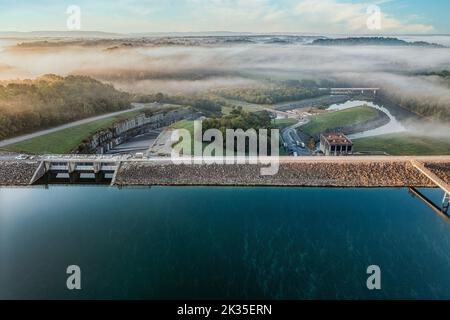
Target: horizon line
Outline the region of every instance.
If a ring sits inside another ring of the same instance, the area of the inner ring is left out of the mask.
[[[63,33],[68,35],[73,34],[83,34],[95,33],[109,35],[125,36],[130,35],[153,35],[176,34],[221,34],[248,35],[292,35],[315,36],[337,35],[356,36],[384,36],[388,35],[397,36],[450,36],[450,33],[396,33],[392,32],[386,33],[345,33],[339,32],[335,33],[323,32],[325,33],[297,31],[299,32],[285,31],[263,32],[241,31],[228,31],[224,30],[208,31],[148,31],[128,32],[124,33],[118,32],[113,32],[97,30],[43,30],[21,31],[16,31],[8,30],[6,31],[0,30],[0,34],[24,34],[22,35],[37,33]]]

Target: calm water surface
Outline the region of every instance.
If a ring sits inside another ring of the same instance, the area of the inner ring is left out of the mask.
[[[49,188],[28,188],[0,189],[0,298],[125,299],[194,299],[198,298],[251,299],[419,299],[450,299],[450,224],[409,193],[407,189],[332,189],[163,187],[136,189],[120,189],[105,187],[78,187],[54,186]],[[66,290],[66,267],[73,264],[80,265],[82,272],[82,290],[75,292]],[[374,292],[366,288],[367,266],[380,265],[382,273],[382,290]],[[425,194],[437,202],[441,196],[440,190],[423,190]]]

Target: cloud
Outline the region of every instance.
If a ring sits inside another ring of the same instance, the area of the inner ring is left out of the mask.
[[[354,2],[350,0],[164,0],[115,0],[114,5],[104,0],[91,1],[87,0],[78,0],[77,4],[82,8],[82,23],[84,30],[94,30],[126,33],[130,32],[169,31],[226,31],[267,33],[274,32],[356,33],[368,33],[366,22],[368,17],[367,8],[374,3],[382,8],[382,33],[425,33],[434,31],[434,27],[429,24],[420,23],[421,19],[420,12],[413,11],[417,8],[414,4],[405,5],[400,17],[384,6],[388,2],[394,2],[394,0],[362,0],[366,2]],[[57,1],[47,0],[43,3],[29,0],[25,0],[19,4],[3,4],[0,0],[1,16],[3,25],[0,29],[16,30],[57,29],[65,28],[65,4]]]
[[[186,0],[188,5],[188,12],[192,13],[194,22],[190,26],[199,30],[220,30],[266,32],[273,31],[343,33],[371,33],[367,26],[367,21],[370,15],[367,13],[367,9],[375,4],[381,7],[381,30],[375,31],[379,33],[426,33],[435,30],[432,25],[417,23],[420,18],[417,14],[411,14],[402,20],[383,10],[383,5],[392,0],[380,0],[373,2],[357,3],[335,0],[302,0],[298,1],[288,0],[282,1],[260,0]]]
[[[367,9],[375,3],[362,3],[339,2],[335,0],[323,0],[319,1],[313,0],[302,0],[295,8],[295,12],[300,16],[309,24],[317,26],[320,31],[329,30],[335,30],[336,33],[340,32],[361,33],[371,33],[367,26],[367,21],[369,17]],[[380,33],[424,33],[433,31],[433,26],[429,25],[402,21],[390,15],[383,11],[382,4],[389,1],[378,1],[376,4],[381,8],[381,30],[376,31]],[[410,16],[410,19],[418,17]]]
[[[192,15],[194,23],[192,25],[198,30],[215,30],[238,31],[268,32],[285,19],[288,11],[278,2],[267,0],[187,0],[188,8]]]

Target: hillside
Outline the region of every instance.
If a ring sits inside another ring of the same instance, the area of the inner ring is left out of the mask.
[[[361,106],[353,108],[340,111],[325,113],[318,115],[314,116],[309,123],[305,125],[300,128],[303,132],[313,137],[317,136],[321,133],[327,131],[351,126],[356,124],[360,124],[376,119],[378,115],[378,111],[374,109],[367,106]]]
[[[312,45],[342,46],[361,45],[398,46],[406,46],[427,47],[444,48],[444,46],[438,44],[430,43],[424,41],[408,42],[397,38],[387,37],[348,37],[350,38],[327,39],[317,39],[312,42]]]
[[[130,105],[130,98],[128,94],[118,91],[112,86],[84,76],[74,76],[62,77],[54,75],[46,75],[33,80],[16,81],[5,84],[0,84],[0,139],[6,138],[74,121],[93,116],[127,109]]]

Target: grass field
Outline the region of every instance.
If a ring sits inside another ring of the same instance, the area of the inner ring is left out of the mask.
[[[301,127],[302,131],[312,136],[315,136],[326,130],[336,128],[348,126],[367,121],[376,118],[379,112],[376,109],[365,106],[361,106],[357,107],[335,112],[326,113],[318,115],[312,117],[311,121],[307,124]]]
[[[273,121],[273,126],[275,129],[279,129],[281,130],[288,127],[292,126],[299,122],[298,120],[290,118],[286,118],[288,119],[277,119]]]
[[[102,129],[108,128],[110,126],[119,121],[134,117],[143,111],[130,111],[129,113],[125,113],[120,115],[96,121],[70,128],[55,132],[3,147],[3,150],[22,153],[37,154],[43,154],[47,153],[62,154],[68,153],[78,147],[83,141]]]
[[[354,140],[355,148],[355,152],[380,151],[385,152],[391,155],[450,155],[450,139],[440,139],[420,136],[408,133],[401,133],[399,134],[391,134]]]
[[[194,138],[193,140],[194,134],[194,121],[192,120],[182,120],[177,122],[172,125],[171,126],[172,129],[185,129],[189,131],[191,138],[191,152],[187,152],[186,154],[190,154],[192,155],[194,148]],[[182,142],[176,142],[171,146],[173,147],[177,145]],[[204,149],[207,144],[207,143],[202,142],[203,147]],[[188,150],[183,150],[186,151],[190,151]]]
[[[191,134],[192,136],[194,129],[194,121],[192,120],[182,120],[177,122],[172,125],[171,126],[172,129],[187,129]]]
[[[242,101],[231,99],[222,98],[223,100],[236,107],[242,107],[243,110],[247,112],[256,112],[264,110],[264,108],[269,106],[255,104],[249,103]],[[229,115],[231,112],[233,108],[228,106],[224,106],[223,108],[222,106],[222,113],[225,115]]]

